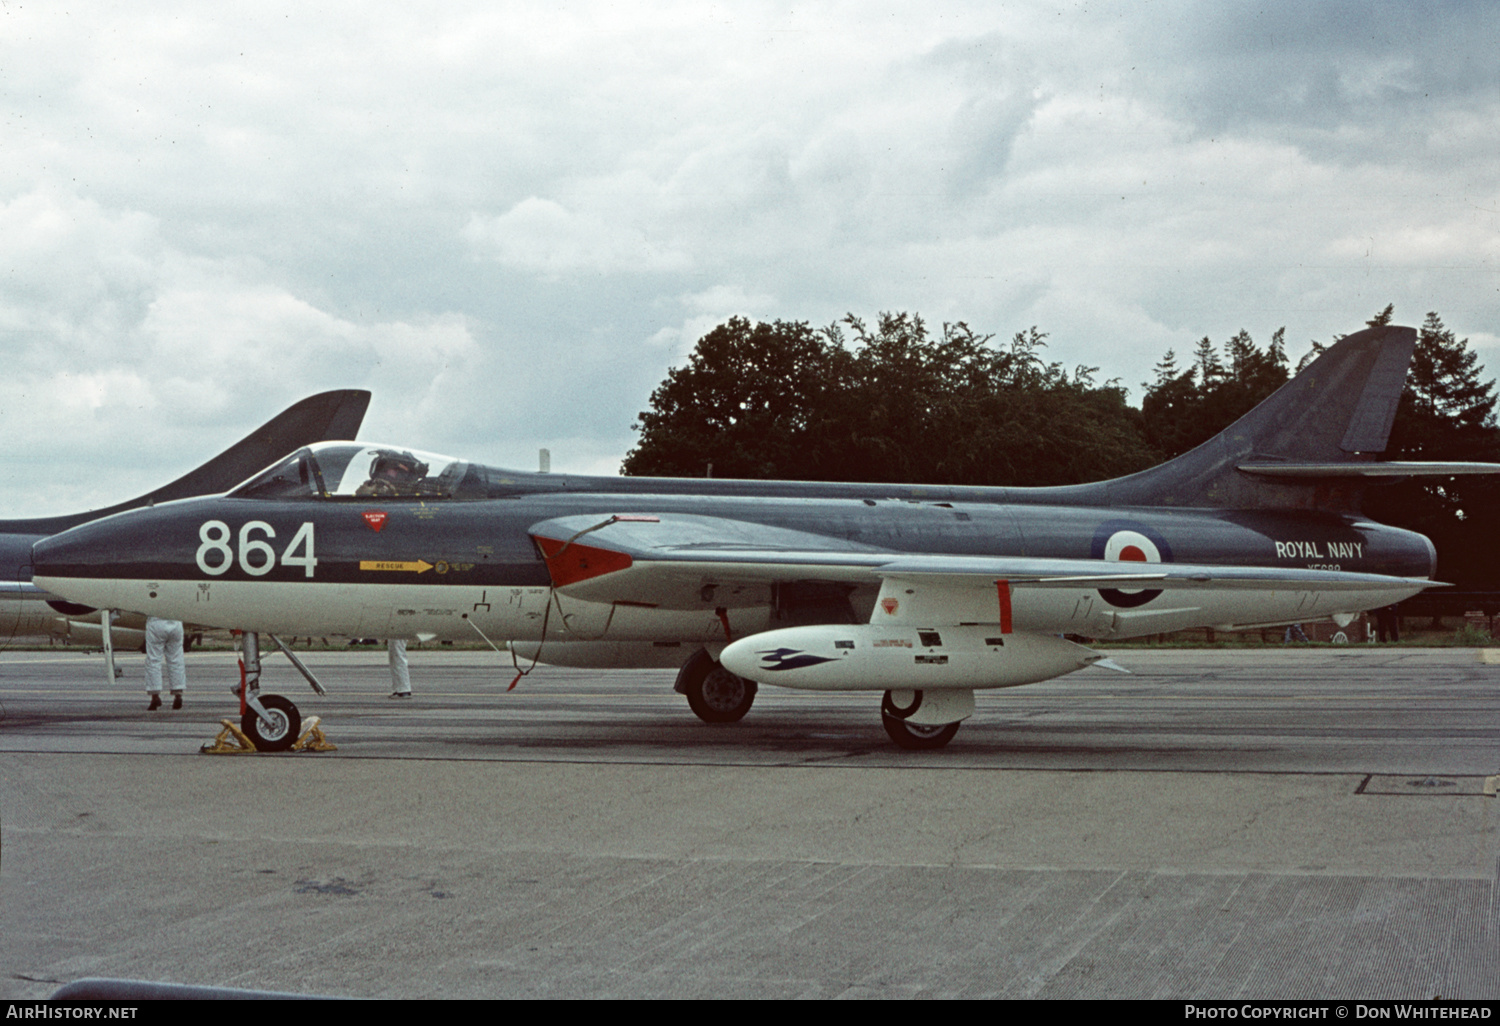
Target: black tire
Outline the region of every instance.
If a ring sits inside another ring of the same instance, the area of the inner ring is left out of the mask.
[[[731,673],[715,660],[705,658],[692,665],[683,682],[683,691],[693,712],[704,722],[718,724],[737,722],[744,717],[751,707],[758,690],[756,683]]]
[[[881,706],[882,714],[891,718],[903,720],[917,711],[921,706],[925,692],[921,689],[916,689],[911,692],[913,697],[910,704],[905,707],[896,706],[892,691],[888,690],[884,693]]]
[[[962,723],[958,722],[932,726],[918,725],[888,714],[882,711],[882,721],[887,734],[898,747],[908,750],[934,750],[943,748],[953,739]]]
[[[300,736],[301,719],[298,709],[290,700],[278,695],[262,695],[260,701],[273,721],[272,727],[263,723],[253,708],[247,709],[241,720],[241,729],[260,752],[288,751]]]

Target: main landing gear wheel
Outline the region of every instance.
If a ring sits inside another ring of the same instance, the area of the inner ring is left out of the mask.
[[[262,720],[253,708],[248,708],[242,717],[241,728],[260,752],[288,751],[299,737],[301,724],[300,713],[291,701],[279,695],[262,695],[259,700],[266,710],[271,721],[269,725]]]
[[[758,690],[756,683],[731,673],[701,649],[683,668],[680,677],[679,689],[686,695],[691,709],[704,722],[717,724],[737,722],[744,717],[751,707]]]
[[[882,723],[889,737],[898,747],[908,750],[933,750],[945,747],[955,736],[960,726],[960,722],[930,725],[914,724],[903,718],[914,713],[921,703],[922,691],[915,692],[915,701],[911,706],[903,708],[896,705],[891,692],[887,690],[882,701]]]
[[[882,720],[886,732],[898,747],[909,750],[933,750],[945,747],[955,736],[960,726],[958,722],[939,725],[920,725],[911,723],[883,713]]]

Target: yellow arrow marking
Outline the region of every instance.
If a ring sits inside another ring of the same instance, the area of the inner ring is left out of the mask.
[[[421,573],[433,569],[433,565],[422,560],[408,562],[398,561],[371,561],[360,561],[360,570],[365,571],[403,571]]]

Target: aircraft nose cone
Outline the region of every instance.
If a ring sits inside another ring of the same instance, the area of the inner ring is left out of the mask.
[[[68,601],[98,608],[116,606],[112,584],[103,584],[95,575],[98,571],[97,560],[90,559],[89,547],[80,546],[78,540],[65,537],[68,532],[42,540],[33,545],[31,553],[34,583],[45,591]]]
[[[85,525],[38,541],[32,547],[33,581],[41,588],[68,601],[96,607],[115,607],[117,603],[111,567],[116,549],[110,539],[110,532],[89,531]]]
[[[30,560],[34,574],[46,574],[60,571],[69,564],[68,556],[73,553],[75,546],[60,534],[39,540],[33,544],[30,551]]]
[[[90,522],[38,541],[31,548],[33,579],[37,585],[67,600],[99,607],[126,607],[139,603],[123,602],[120,589],[126,581],[140,581],[169,575],[174,560],[194,560],[192,543],[181,544],[182,537],[196,540],[197,523],[178,522],[186,511],[160,507],[127,512]]]
[[[115,549],[107,532],[85,530],[88,525],[39,540],[32,546],[31,560],[36,576],[74,576],[110,565]]]

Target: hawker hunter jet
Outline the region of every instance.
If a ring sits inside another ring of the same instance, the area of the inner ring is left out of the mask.
[[[973,692],[1049,679],[1097,663],[1101,654],[1062,635],[1111,640],[1198,627],[1252,628],[1329,618],[1342,622],[1430,587],[1436,552],[1424,536],[1374,523],[1358,512],[1363,489],[1381,479],[1500,471],[1500,465],[1381,463],[1415,339],[1410,327],[1377,327],[1346,337],[1224,433],[1171,462],[1123,478],[1066,487],[1014,488],[571,476],[496,469],[400,446],[329,442],[303,448],[222,496],[157,505],[82,526],[34,546],[36,581],[72,601],[260,632],[361,636],[507,639],[522,658],[572,666],[677,666],[677,688],[706,722],[736,722],[750,709],[758,685],[881,692],[884,728],[902,748],[941,748],[975,709]],[[298,723],[295,707],[277,695],[245,710],[245,727],[260,747],[290,746]]]
[[[293,448],[326,439],[350,438],[358,431],[372,395],[366,390],[337,390],[317,394],[301,400],[216,457],[173,482],[137,498],[100,510],[43,518],[0,520],[0,646],[63,637],[97,643],[106,636],[100,625],[99,609],[67,602],[37,586],[30,578],[30,547],[40,539],[88,521],[130,509],[187,497],[219,494]],[[126,618],[114,639],[133,646],[143,643],[143,622]]]

